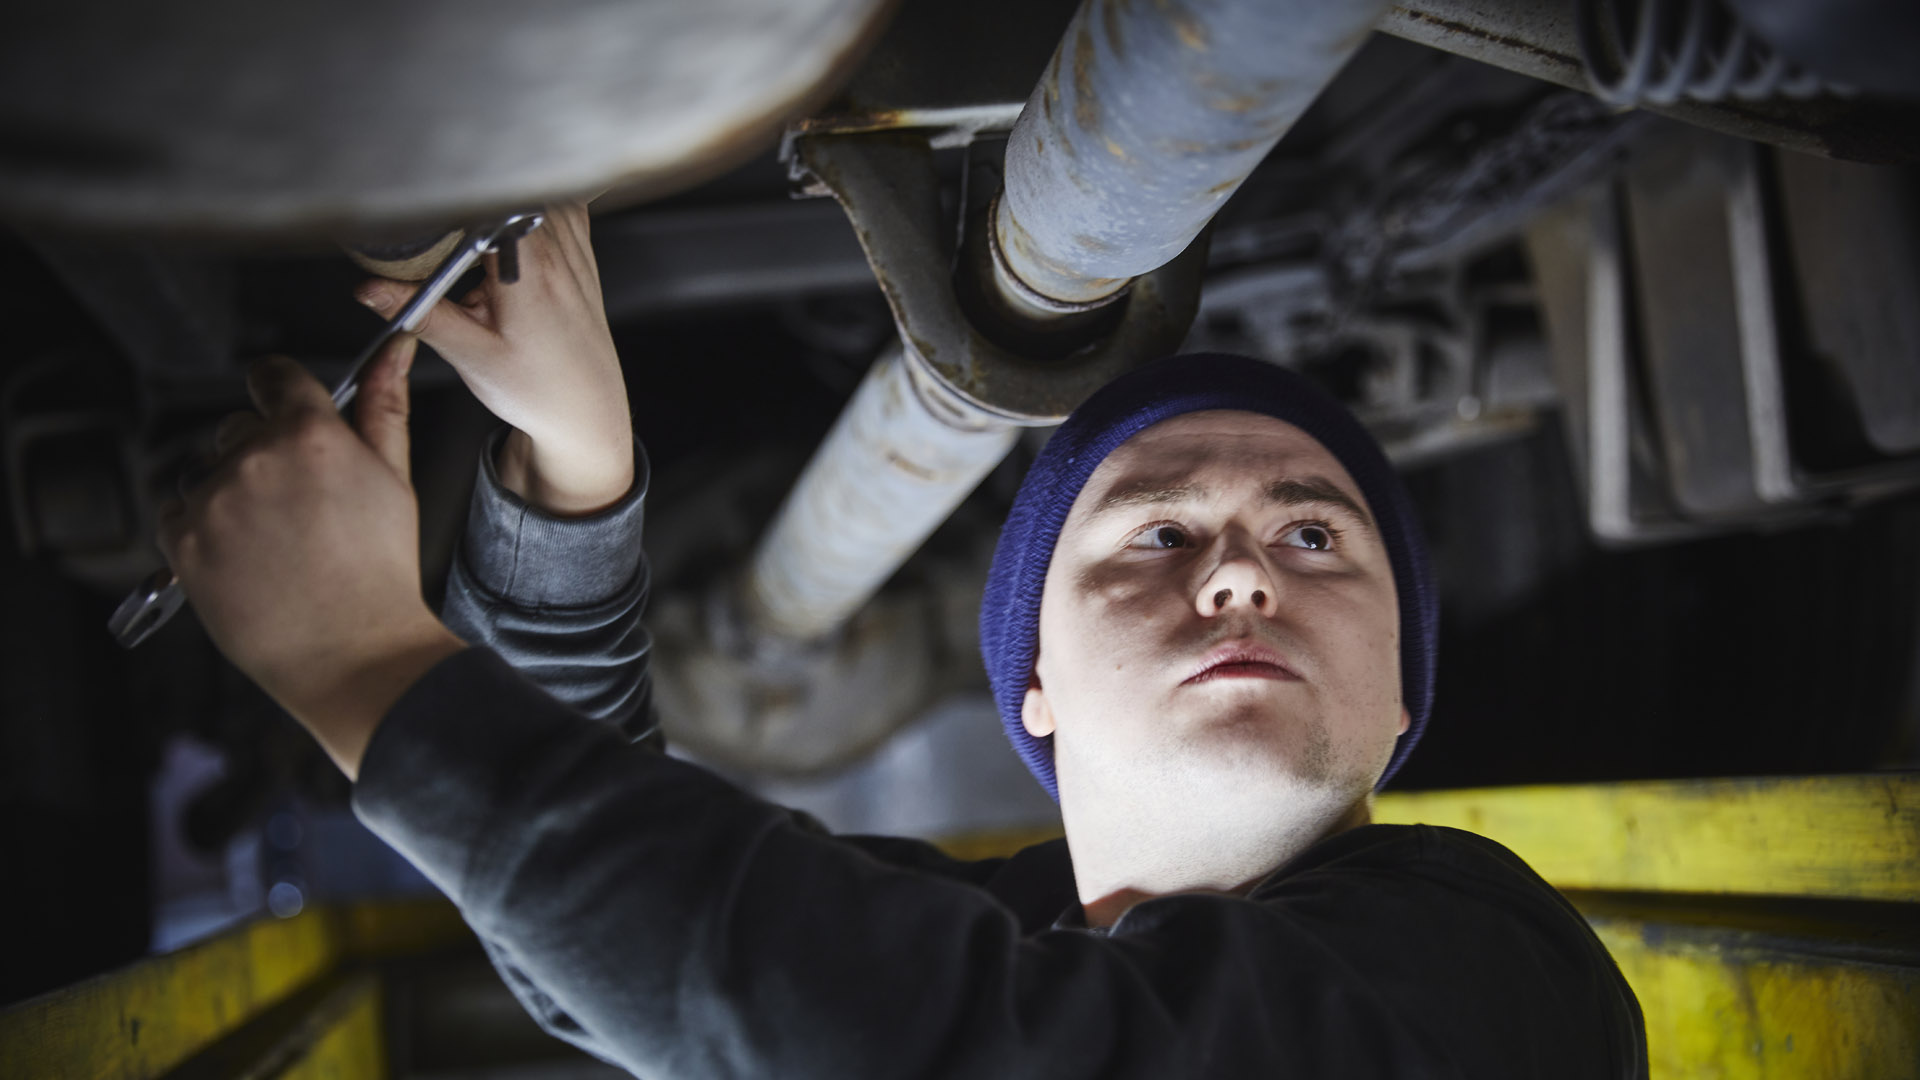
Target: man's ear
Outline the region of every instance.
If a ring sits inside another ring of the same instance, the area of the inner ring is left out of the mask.
[[[1404,734],[1410,729],[1410,713],[1407,709],[1403,707],[1401,720],[1400,721],[1397,734]]]
[[[1037,739],[1046,738],[1055,732],[1055,720],[1051,708],[1045,697],[1036,672],[1031,676],[1022,704],[1021,718],[1023,726],[1030,735]]]

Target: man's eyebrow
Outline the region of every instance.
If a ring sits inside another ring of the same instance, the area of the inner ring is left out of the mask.
[[[1373,521],[1364,507],[1328,478],[1319,475],[1275,480],[1266,485],[1264,496],[1270,504],[1290,506],[1313,505],[1336,507],[1354,518],[1365,528],[1374,529]],[[1204,500],[1211,493],[1204,485],[1150,480],[1110,491],[1092,510],[1093,515],[1124,507]]]
[[[1282,505],[1299,505],[1316,504],[1336,507],[1348,513],[1367,529],[1373,530],[1374,523],[1364,507],[1329,479],[1319,476],[1275,480],[1268,485],[1265,493],[1269,502]]]
[[[1131,506],[1173,503],[1204,498],[1207,494],[1207,489],[1200,485],[1191,483],[1173,484],[1157,481],[1150,481],[1110,491],[1094,508],[1092,513],[1096,515],[1113,509]]]

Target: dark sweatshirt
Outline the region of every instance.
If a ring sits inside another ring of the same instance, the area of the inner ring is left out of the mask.
[[[631,741],[646,713],[645,567],[639,551],[645,462],[630,498],[590,520],[548,519],[504,492],[486,461],[444,615],[475,646],[435,667],[397,703],[369,743],[353,798],[358,815],[453,898],[522,1002],[550,1030],[644,1077],[1645,1077],[1647,1068],[1639,1007],[1611,959],[1576,911],[1505,847],[1467,832],[1424,826],[1365,826],[1324,840],[1270,874],[1245,897],[1190,893],[1141,902],[1107,931],[1084,928],[1064,841],[1040,844],[1010,858],[961,863],[918,841],[829,835],[807,817],[761,801],[701,769]]]

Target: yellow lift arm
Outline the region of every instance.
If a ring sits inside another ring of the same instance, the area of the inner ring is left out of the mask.
[[[1617,959],[1643,1005],[1655,1077],[1727,1080],[1920,1080],[1920,772],[1879,775],[1570,785],[1381,795],[1375,821],[1456,826],[1486,835],[1512,848],[1579,906]],[[195,1077],[385,1077],[389,1068],[381,1002],[382,962],[467,940],[457,914],[445,903],[419,902],[318,909],[287,920],[267,920],[15,1006],[0,1015],[0,1076],[147,1080],[179,1069]],[[965,858],[1009,852],[1046,834],[1023,833],[957,838],[946,846]]]

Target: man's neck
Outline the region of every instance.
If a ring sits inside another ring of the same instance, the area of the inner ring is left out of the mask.
[[[1330,822],[1289,823],[1268,830],[1221,832],[1201,837],[1171,837],[1164,835],[1165,821],[1160,822],[1161,835],[1149,842],[1143,837],[1109,834],[1099,843],[1077,840],[1069,820],[1068,841],[1087,926],[1110,927],[1135,904],[1160,896],[1198,892],[1244,895],[1276,869],[1322,839],[1371,822],[1371,796],[1367,796]]]

